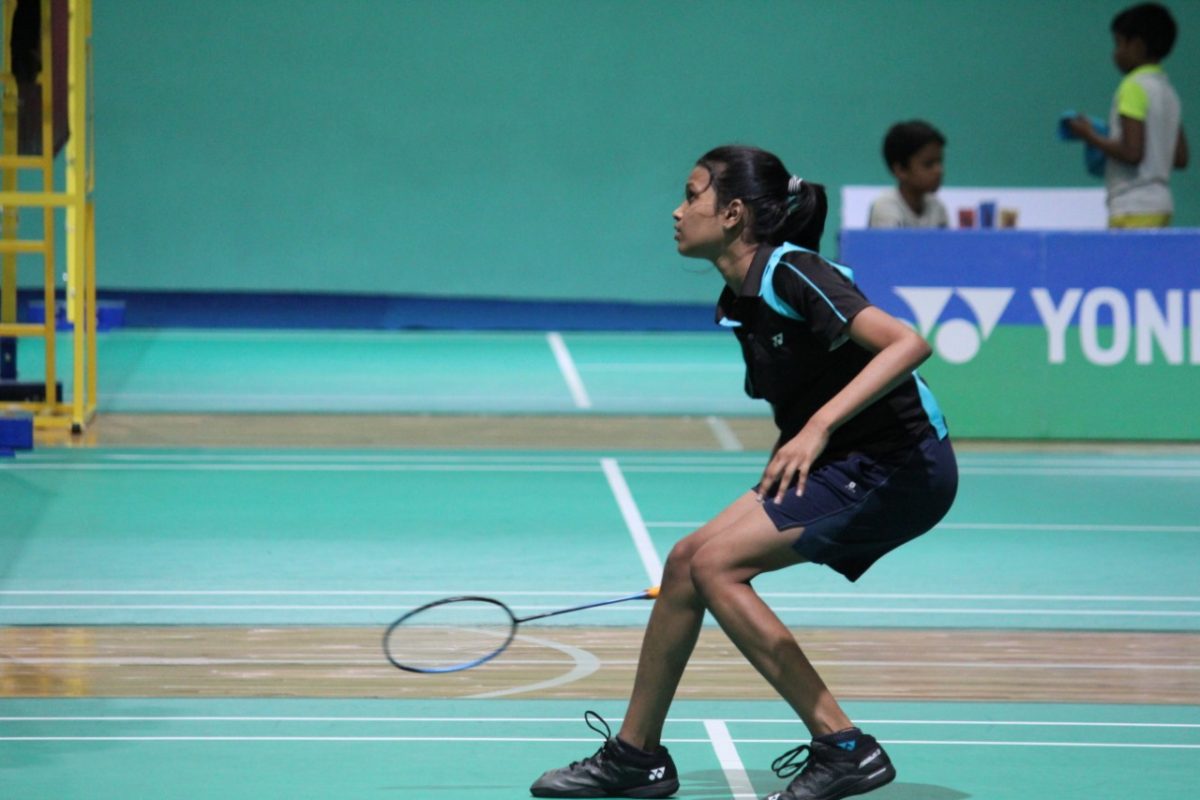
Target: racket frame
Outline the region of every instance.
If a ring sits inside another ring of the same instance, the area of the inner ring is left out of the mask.
[[[506,604],[495,598],[473,595],[454,596],[432,601],[409,611],[390,624],[383,635],[383,650],[389,662],[400,670],[424,674],[441,674],[462,671],[479,666],[497,657],[514,641],[519,624],[530,621],[582,610],[635,600],[657,598],[660,589],[656,586],[640,592],[602,601],[598,601],[518,618]],[[393,633],[409,619],[432,608],[459,602],[481,602],[496,606],[505,612],[511,622],[508,635],[502,644],[484,656],[464,662],[447,666],[431,667],[419,667],[402,663],[393,657],[389,643]]]
[[[425,604],[406,613],[393,622],[385,631],[383,639],[383,647],[385,655],[390,663],[399,669],[410,672],[425,674],[440,674],[461,671],[481,665],[501,654],[514,641],[519,621],[507,605],[497,599],[481,596],[465,595],[444,598]],[[463,602],[481,602],[496,606],[502,610],[509,619],[508,635],[501,644],[490,652],[481,657],[447,666],[421,667],[402,663],[393,656],[390,644],[392,634],[409,619],[433,608],[450,604]]]

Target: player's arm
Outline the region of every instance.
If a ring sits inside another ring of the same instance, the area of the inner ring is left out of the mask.
[[[1187,141],[1182,124],[1179,130],[1173,160],[1173,168],[1181,170],[1187,168],[1189,161],[1189,153]]]
[[[1081,116],[1071,121],[1070,127],[1080,138],[1109,157],[1131,165],[1139,165],[1144,157],[1145,147],[1145,124],[1143,120],[1120,114],[1120,136],[1111,138],[1100,135],[1086,118]]]
[[[759,487],[760,497],[774,485],[778,486],[775,498],[779,502],[795,475],[797,480],[796,494],[802,493],[809,469],[825,447],[831,434],[852,417],[909,378],[913,370],[930,356],[931,348],[919,334],[889,314],[873,306],[867,306],[851,319],[848,331],[850,339],[875,355],[847,385],[818,410],[799,433],[776,451],[766,469]]]

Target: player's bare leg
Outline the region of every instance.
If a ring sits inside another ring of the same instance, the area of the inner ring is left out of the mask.
[[[772,766],[781,778],[796,776],[784,791],[770,795],[767,800],[835,800],[871,791],[894,780],[895,770],[887,755],[874,738],[855,728],[799,646],[791,632],[750,586],[750,581],[763,572],[783,568],[802,560],[792,547],[802,530],[781,532],[760,508],[758,517],[750,516],[736,537],[711,538],[691,557],[692,579],[707,608],[741,652],[792,707],[810,730],[812,741],[782,755]]]

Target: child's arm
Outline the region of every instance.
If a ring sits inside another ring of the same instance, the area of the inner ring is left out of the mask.
[[[1175,169],[1181,170],[1187,168],[1189,161],[1189,152],[1186,137],[1183,128],[1181,124],[1179,131],[1174,154],[1173,165]]]
[[[1109,157],[1131,165],[1139,165],[1144,157],[1145,139],[1145,124],[1143,120],[1136,119],[1120,114],[1120,128],[1121,134],[1119,138],[1110,138],[1102,136],[1095,131],[1087,117],[1080,115],[1068,123],[1072,131],[1087,143],[1099,150]]]

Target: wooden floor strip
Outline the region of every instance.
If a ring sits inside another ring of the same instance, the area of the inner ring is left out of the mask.
[[[357,627],[118,626],[68,627],[0,627],[0,697],[318,697],[459,698],[543,684],[570,671],[576,664],[560,650],[520,640],[497,660],[473,670],[442,676],[407,674],[388,665],[381,652],[380,629]],[[807,629],[796,632],[806,652],[836,694],[843,699],[947,700],[1164,704],[1200,704],[1200,635],[1182,633],[872,629]],[[635,628],[540,627],[529,636],[584,651],[599,662],[599,668],[577,681],[517,694],[521,697],[625,699],[631,686],[642,630]],[[704,629],[678,696],[690,699],[759,699],[776,697],[719,630]]]

